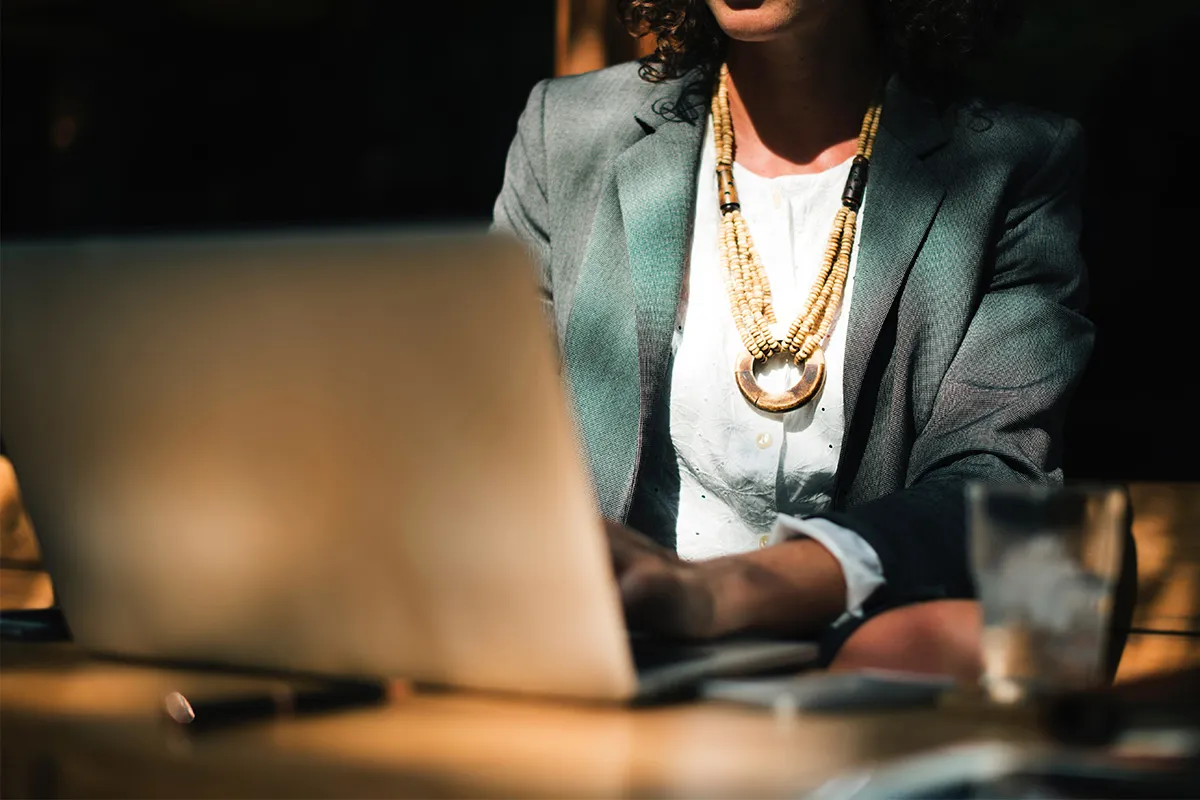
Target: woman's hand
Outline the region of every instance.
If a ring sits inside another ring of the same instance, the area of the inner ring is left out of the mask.
[[[714,588],[702,562],[685,562],[672,552],[640,534],[620,524],[605,520],[616,578],[620,589],[628,627],[634,631],[651,633],[673,638],[709,638],[719,634],[714,625]]]
[[[782,636],[809,635],[834,621],[845,609],[845,584],[839,563],[822,545],[810,539],[799,539],[746,553],[702,561],[686,561],[640,534],[617,523],[605,521],[628,628],[669,637],[703,639],[745,632]]]

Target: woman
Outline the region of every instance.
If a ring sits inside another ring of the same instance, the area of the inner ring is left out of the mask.
[[[874,666],[949,672],[968,678],[978,673],[979,614],[967,563],[963,487],[968,480],[1058,483],[1060,433],[1066,402],[1091,350],[1092,329],[1080,312],[1085,274],[1077,251],[1080,138],[1077,124],[1051,115],[957,100],[952,79],[964,58],[1001,24],[998,0],[623,0],[621,10],[631,29],[656,33],[658,50],[647,61],[538,84],[521,118],[495,211],[496,226],[527,241],[539,261],[548,312],[556,327],[630,622],[662,633],[702,638],[748,631],[819,636],[835,667]]]

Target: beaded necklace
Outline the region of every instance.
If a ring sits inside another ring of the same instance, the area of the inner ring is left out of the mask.
[[[838,313],[849,268],[859,210],[867,179],[869,162],[882,111],[878,102],[872,104],[864,116],[856,151],[842,198],[842,206],[837,212],[818,276],[801,310],[782,338],[770,329],[776,321],[769,283],[761,260],[741,211],[733,175],[734,139],[728,100],[728,68],[722,64],[711,104],[721,220],[719,243],[725,285],[733,317],[745,350],[735,366],[735,378],[742,393],[752,405],[769,412],[788,412],[808,402],[820,389],[826,376],[822,344]],[[794,354],[795,363],[804,367],[796,385],[782,392],[767,392],[760,387],[754,374],[754,366],[785,350]]]

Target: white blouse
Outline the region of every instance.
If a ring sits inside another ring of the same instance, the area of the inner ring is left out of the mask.
[[[839,313],[825,344],[826,376],[822,390],[804,406],[782,415],[760,411],[745,400],[734,381],[734,365],[743,348],[729,306],[718,249],[719,213],[712,128],[709,120],[699,170],[692,250],[679,308],[669,400],[669,429],[680,480],[676,536],[677,550],[683,558],[698,559],[738,553],[800,535],[816,539],[838,559],[847,580],[847,611],[857,615],[863,602],[884,580],[878,556],[870,545],[852,531],[822,519],[802,519],[830,506],[844,428],[842,381],[848,311],[854,285],[857,240]],[[851,164],[850,159],[822,173],[763,178],[735,163],[734,170],[742,210],[766,270],[778,319],[784,327],[797,315],[816,277]],[[781,390],[795,382],[799,373],[790,360],[779,358],[766,365],[758,379],[765,390]]]

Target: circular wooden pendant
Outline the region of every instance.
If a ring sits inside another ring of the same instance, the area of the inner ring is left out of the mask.
[[[822,348],[816,348],[804,364],[801,376],[795,385],[786,391],[775,393],[767,392],[760,387],[754,374],[755,359],[749,351],[743,352],[736,365],[735,376],[739,388],[748,401],[759,409],[770,412],[781,413],[793,410],[808,402],[819,390],[823,384],[825,376],[825,363]]]

